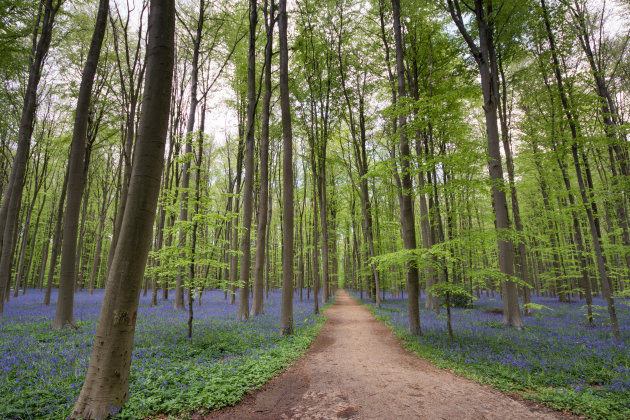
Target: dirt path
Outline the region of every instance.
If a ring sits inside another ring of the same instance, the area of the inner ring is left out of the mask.
[[[489,387],[478,384],[444,370],[439,370],[426,361],[403,349],[399,341],[385,325],[375,320],[371,313],[342,290],[338,295],[337,301],[326,313],[328,319],[311,349],[292,367],[236,406],[212,413],[208,418],[215,419],[353,419],[554,419],[565,417],[547,409],[515,400]]]

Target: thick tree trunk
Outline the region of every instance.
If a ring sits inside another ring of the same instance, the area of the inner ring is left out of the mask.
[[[293,291],[294,223],[294,202],[293,191],[294,187],[293,166],[293,150],[292,127],[289,91],[288,54],[286,0],[279,0],[278,26],[279,30],[280,66],[280,78],[279,82],[281,103],[281,114],[283,138],[283,162],[282,167],[283,173],[282,178],[283,184],[282,233],[283,237],[282,244],[282,299],[280,328],[283,334],[288,335],[293,333],[293,307],[292,303]]]
[[[86,379],[70,418],[94,419],[107,417],[124,405],[129,397],[129,374],[141,284],[150,246],[160,184],[168,122],[173,69],[175,9],[174,0],[151,0],[149,18],[146,80],[136,148],[136,155],[131,176],[128,198],[120,234],[104,296]]]
[[[127,201],[132,165],[136,125],[136,112],[138,103],[139,89],[142,83],[138,83],[134,88],[133,80],[130,80],[128,112],[126,116],[126,126],[123,138],[124,141],[121,147],[122,181],[121,183],[119,173],[119,189],[115,214],[113,232],[110,247],[108,252],[107,273],[106,278],[109,278],[109,273],[117,244],[122,224],[122,219]],[[141,68],[140,74],[144,74],[144,67]]]
[[[402,173],[402,195],[400,215],[404,248],[412,253],[416,248],[415,224],[413,206],[413,189],[410,163],[411,155],[406,130],[406,116],[401,112],[398,120],[399,126],[401,167]],[[419,316],[419,277],[416,257],[410,257],[407,263],[407,279],[409,334],[418,335],[422,334]],[[402,34],[400,19],[400,0],[392,0],[395,42],[396,46],[396,60],[398,99],[406,98],[404,56]]]

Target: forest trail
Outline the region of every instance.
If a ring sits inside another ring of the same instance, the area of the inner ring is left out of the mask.
[[[515,400],[496,390],[437,368],[406,350],[385,324],[377,321],[369,311],[354,300],[347,292],[340,290],[335,304],[326,311],[327,320],[320,334],[309,351],[293,366],[245,399],[241,404],[211,413],[206,419],[262,420],[267,419],[498,419],[555,419],[568,417],[542,407]]]

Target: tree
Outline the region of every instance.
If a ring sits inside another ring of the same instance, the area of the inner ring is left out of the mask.
[[[553,62],[554,72],[563,110],[569,124],[572,141],[570,146],[574,164],[578,186],[587,218],[596,257],[597,268],[602,290],[602,294],[607,303],[607,307],[611,323],[613,335],[617,340],[621,339],[614,302],[608,276],[601,242],[597,208],[595,204],[589,197],[583,175],[578,146],[580,139],[579,128],[576,116],[569,102],[555,46],[555,38],[550,25],[545,0],[541,0],[541,4],[546,31]]]
[[[90,47],[84,67],[76,106],[73,135],[69,160],[68,187],[63,232],[60,275],[60,286],[53,328],[58,329],[63,328],[67,323],[73,325],[73,312],[74,288],[76,276],[77,240],[81,202],[83,195],[87,170],[88,156],[86,151],[87,145],[87,129],[90,110],[90,99],[100,56],[101,48],[105,34],[109,9],[109,0],[100,0]]]
[[[293,170],[293,147],[291,113],[289,90],[287,24],[286,0],[279,0],[278,22],[280,59],[280,86],[281,108],[283,140],[282,180],[283,192],[282,225],[282,285],[281,330],[284,335],[289,335],[293,333],[293,310],[292,306],[293,288],[293,262],[294,251],[293,247],[294,237],[294,204],[293,189],[294,185]]]
[[[495,15],[492,1],[474,0],[474,14],[479,34],[479,45],[476,44],[465,25],[460,6],[459,0],[447,0],[450,14],[459,31],[464,38],[472,55],[476,62],[479,69],[484,102],[484,109],[489,158],[488,165],[490,177],[492,184],[492,193],[498,239],[499,259],[500,270],[504,277],[502,281],[504,286],[503,307],[503,324],[518,328],[523,327],[515,284],[512,277],[514,273],[513,260],[513,245],[509,235],[510,223],[507,208],[507,203],[501,162],[500,139],[497,121],[497,110],[499,103],[498,67],[494,41],[495,21]]]
[[[174,57],[175,0],[150,0],[147,54],[147,66],[141,116],[136,144],[136,155],[131,174],[128,200],[123,218],[120,235],[108,279],[87,374],[71,418],[93,419],[106,417],[123,405],[129,397],[128,384],[133,342],[142,278],[147,260],[160,185],[160,175],[163,167],[165,143],[168,126]]]
[[[0,211],[0,317],[3,312],[6,287],[10,284],[11,270],[11,263],[15,246],[15,235],[17,231],[18,216],[25,182],[24,182],[37,104],[37,90],[41,78],[43,65],[50,46],[55,19],[64,0],[47,0],[40,3],[33,32],[32,45],[28,71],[28,80],[25,92],[18,135],[18,141],[8,182],[5,191],[2,196],[2,204]]]
[[[197,20],[197,25],[194,33],[187,27],[183,20],[180,20],[191,38],[193,43],[191,77],[190,107],[189,110],[185,136],[185,148],[184,153],[185,157],[182,169],[181,194],[181,202],[180,219],[183,224],[188,222],[189,193],[190,173],[192,154],[192,145],[195,122],[195,118],[199,101],[197,95],[200,63],[199,64],[206,7],[205,1],[201,0],[199,4],[199,10]],[[175,289],[175,300],[174,305],[176,309],[184,309],[184,303],[183,280],[184,271],[181,267],[178,272]],[[186,227],[179,230],[179,246],[183,252],[186,247]],[[189,290],[189,299],[192,299],[192,290]]]
[[[258,212],[253,292],[253,302],[250,315],[259,315],[263,313],[263,271],[269,254],[265,252],[265,247],[268,242],[267,234],[267,221],[269,209],[269,128],[271,108],[272,83],[271,78],[271,65],[273,46],[273,30],[275,23],[274,1],[271,0],[271,8],[266,0],[264,4],[265,16],[265,24],[267,40],[265,48],[264,89],[261,122],[260,157],[259,163],[260,169],[260,192]]]
[[[413,252],[416,248],[416,241],[413,205],[413,190],[410,160],[411,156],[407,133],[405,110],[400,109],[398,120],[398,130],[400,138],[400,153],[402,176],[402,191],[400,216],[404,247],[408,251]],[[422,335],[419,317],[419,277],[416,257],[411,257],[407,262],[407,280],[409,333],[415,335]],[[400,0],[392,0],[392,6],[394,30],[396,48],[396,66],[398,93],[398,100],[404,104],[406,98],[404,56],[400,16]]]
[[[242,255],[240,269],[240,285],[238,315],[239,320],[247,320],[249,316],[249,280],[251,269],[251,230],[253,210],[254,152],[255,121],[257,101],[256,94],[255,54],[256,50],[256,37],[258,18],[256,0],[250,0],[249,7],[250,14],[247,79],[247,113],[245,147],[245,174],[243,190],[243,235],[241,241],[241,251]]]

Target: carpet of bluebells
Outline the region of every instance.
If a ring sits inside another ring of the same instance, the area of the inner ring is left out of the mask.
[[[246,392],[259,387],[307,349],[325,320],[321,315],[313,316],[313,299],[294,300],[294,317],[295,335],[283,338],[279,332],[281,293],[273,291],[265,303],[265,314],[243,323],[236,320],[237,304],[229,305],[221,291],[204,292],[201,306],[195,305],[195,319],[192,343],[187,340],[187,312],[173,310],[172,301],[159,300],[159,307],[150,307],[150,297],[141,297],[137,323],[130,380],[130,401],[121,409],[112,407],[118,418],[142,418],[154,413],[176,413],[195,410],[216,408],[237,403]],[[92,297],[83,291],[76,294],[74,310],[78,331],[70,328],[59,331],[51,331],[57,297],[54,293],[50,307],[42,305],[43,293],[30,289],[26,294],[6,304],[4,316],[0,320],[0,419],[67,418],[77,398],[85,376],[103,292],[98,290]]]
[[[604,301],[595,298],[596,327],[590,328],[586,322],[584,302],[558,303],[556,299],[538,297],[531,300],[539,306],[532,316],[524,317],[525,328],[520,331],[502,326],[501,300],[485,297],[475,300],[473,307],[469,309],[454,308],[452,314],[454,341],[450,341],[447,335],[445,309],[440,314],[422,309],[420,315],[423,334],[420,338],[411,336],[406,332],[408,323],[406,299],[387,299],[380,309],[372,306],[370,301],[363,299],[378,318],[387,323],[407,344],[412,351],[431,360],[441,367],[450,369],[476,380],[492,384],[505,391],[515,392],[528,399],[533,399],[558,409],[571,411],[591,418],[610,419],[630,419],[630,301],[616,301],[622,340],[618,342],[613,339]]]

